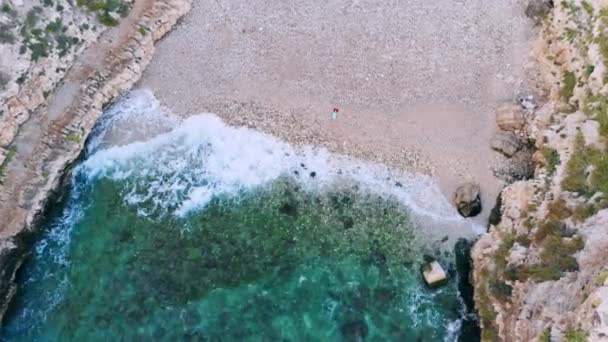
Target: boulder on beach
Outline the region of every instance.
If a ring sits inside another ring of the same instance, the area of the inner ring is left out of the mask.
[[[520,105],[514,104],[506,104],[497,108],[495,113],[496,117],[496,122],[498,126],[501,130],[508,131],[512,131],[521,129],[525,123],[525,119],[523,111]]]
[[[422,273],[425,281],[428,286],[435,287],[445,284],[447,281],[447,274],[440,264],[435,260],[433,260],[424,265],[422,269]]]
[[[478,215],[482,211],[482,206],[480,196],[480,189],[478,184],[468,182],[462,185],[457,188],[454,197],[454,203],[457,208],[458,212],[464,217],[470,217]]]
[[[534,21],[537,25],[542,23],[542,21],[550,12],[553,6],[553,0],[530,0],[525,10],[526,16]]]
[[[521,143],[518,137],[514,133],[510,132],[498,132],[491,138],[490,142],[491,148],[503,154],[508,157],[512,157],[521,147]]]

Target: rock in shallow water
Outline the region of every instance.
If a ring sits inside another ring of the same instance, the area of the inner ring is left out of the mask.
[[[341,331],[344,337],[345,341],[351,342],[358,342],[364,340],[368,333],[368,328],[366,323],[362,320],[356,320],[358,321],[353,321],[345,324],[341,326]]]
[[[436,287],[444,284],[447,280],[447,274],[441,266],[437,261],[431,261],[424,266],[422,270],[423,276],[426,284],[432,287]]]
[[[454,203],[456,206],[459,213],[464,217],[469,217],[478,215],[482,211],[482,206],[480,196],[480,189],[478,185],[473,183],[466,183],[457,188],[454,197]]]

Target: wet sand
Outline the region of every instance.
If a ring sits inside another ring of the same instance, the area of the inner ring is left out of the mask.
[[[503,159],[489,148],[489,140],[495,130],[494,107],[505,101],[512,101],[527,93],[526,79],[531,41],[536,35],[524,14],[521,0],[483,0],[341,1],[279,2],[268,0],[201,0],[194,3],[192,9],[177,27],[158,44],[156,53],[138,87],[151,89],[163,104],[175,113],[186,115],[203,112],[214,112],[232,125],[244,125],[270,133],[293,143],[323,146],[333,151],[388,164],[401,169],[433,175],[448,197],[462,181],[471,180],[481,183],[484,212],[477,220],[485,220],[502,185],[493,175],[491,168]],[[341,109],[337,120],[330,120],[333,107]]]

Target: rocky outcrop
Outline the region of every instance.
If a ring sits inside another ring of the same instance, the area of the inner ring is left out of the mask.
[[[475,300],[481,323],[483,341],[607,341],[608,337],[607,313],[608,293],[608,208],[608,170],[605,157],[608,146],[607,78],[605,70],[608,56],[596,53],[608,44],[608,34],[603,23],[608,21],[606,10],[608,3],[604,0],[553,2],[552,11],[547,14],[535,53],[538,68],[545,84],[547,102],[539,106],[529,106],[534,115],[521,115],[505,110],[497,117],[498,125],[505,130],[515,130],[535,144],[536,151],[532,159],[535,163],[534,178],[513,183],[504,189],[501,197],[500,218],[492,221],[488,233],[480,238],[473,248]],[[543,17],[547,2],[538,0],[534,6],[540,6]]]
[[[3,184],[0,188],[0,263],[2,270],[0,281],[1,316],[15,291],[13,279],[25,256],[27,249],[27,240],[24,236],[34,231],[36,220],[42,212],[52,191],[57,188],[61,178],[71,163],[79,156],[89,133],[102,112],[103,107],[134,84],[140,77],[144,69],[151,59],[154,49],[154,42],[159,39],[173,27],[179,18],[190,9],[191,0],[152,0],[136,2],[135,6],[143,6],[143,10],[124,20],[132,20],[128,34],[118,42],[117,47],[109,50],[102,61],[95,70],[89,70],[89,75],[72,103],[48,125],[48,129],[32,142],[23,137],[31,152],[20,156],[4,170]],[[14,108],[24,107],[30,110],[27,106],[35,107],[40,98],[10,102]],[[8,133],[3,139],[11,140]],[[17,134],[16,141],[21,138]],[[38,94],[37,90],[32,94]]]

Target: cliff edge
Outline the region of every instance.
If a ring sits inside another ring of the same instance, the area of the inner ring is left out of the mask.
[[[499,220],[490,225],[489,232],[478,240],[473,248],[475,300],[485,341],[608,341],[608,209],[608,26],[608,0],[569,0],[559,1],[533,0],[528,9],[531,13],[539,8],[548,8],[539,20],[543,30],[533,53],[545,86],[545,103],[539,105],[523,130],[537,150],[534,154],[535,171],[533,179],[516,182],[503,189]]]
[[[192,0],[136,0],[127,9],[110,7],[119,2],[80,0],[76,3],[97,12],[97,22],[116,27],[101,34],[90,33],[84,26],[96,18],[75,9],[68,11],[71,22],[63,24],[63,16],[56,13],[65,11],[60,2],[44,1],[50,8],[24,8],[25,18],[11,22],[11,31],[21,24],[20,33],[28,38],[22,46],[24,58],[14,55],[12,61],[23,61],[11,65],[11,72],[4,71],[7,80],[1,94],[0,137],[0,318],[4,313],[16,290],[14,276],[27,255],[31,241],[29,237],[36,227],[36,221],[44,209],[52,191],[56,189],[65,171],[79,156],[90,132],[106,105],[137,82],[153,55],[155,42],[168,32],[190,8]],[[87,43],[62,52],[59,44],[67,38],[76,45],[76,39],[85,39]],[[18,19],[18,13],[10,5],[2,7],[3,12]],[[82,34],[70,33],[76,20],[81,20]],[[22,81],[16,83],[10,75],[23,71]],[[10,52],[17,48],[5,43],[2,48]],[[14,0],[11,5],[22,5],[24,3]],[[100,8],[99,3],[111,6]]]

